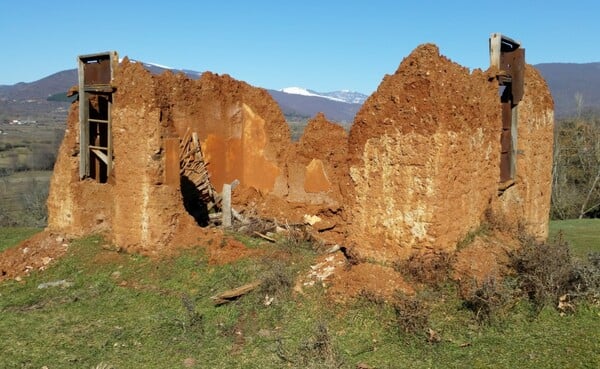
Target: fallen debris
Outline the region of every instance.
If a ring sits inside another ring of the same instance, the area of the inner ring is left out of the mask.
[[[260,233],[256,231],[255,231],[252,233],[268,241],[275,243],[277,240],[273,238],[266,235]]]
[[[233,301],[246,294],[257,288],[263,281],[256,281],[227,291],[226,291],[219,294],[211,297],[215,305],[221,305]]]

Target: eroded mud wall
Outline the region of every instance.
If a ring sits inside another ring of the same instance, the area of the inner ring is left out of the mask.
[[[554,106],[552,97],[545,81],[534,67],[527,65],[525,72],[525,95],[518,108],[518,132],[517,145],[518,149],[515,185],[507,189],[495,202],[495,207],[505,220],[514,227],[522,226],[522,230],[539,239],[547,239],[550,205],[552,174],[554,118]]]
[[[516,227],[520,224],[537,237],[546,237],[549,205],[553,115],[551,98],[545,83],[532,67],[526,69],[525,99],[520,103],[517,172],[517,182],[499,197],[501,112],[497,81],[493,72],[470,71],[440,55],[436,46],[427,44],[419,47],[404,59],[395,73],[384,78],[376,93],[370,96],[357,116],[349,134],[320,115],[311,120],[299,142],[292,144],[288,127],[278,106],[265,90],[256,88],[225,75],[206,73],[197,81],[169,73],[154,77],[139,64],[125,61],[115,70],[113,116],[114,171],[107,184],[79,180],[78,105],[73,104],[52,181],[49,202],[49,228],[74,235],[103,231],[119,246],[134,251],[158,253],[188,235],[191,241],[200,229],[185,209],[179,185],[165,182],[167,140],[178,140],[189,129],[198,133],[213,185],[219,192],[223,184],[238,179],[242,183],[234,193],[234,204],[241,207],[248,206],[262,215],[283,220],[300,221],[304,215],[319,215],[322,220],[315,228],[326,238],[327,233],[335,233],[331,239],[348,246],[360,257],[382,261],[393,261],[433,250],[453,250],[466,235],[480,226],[490,209]]]
[[[83,182],[79,181],[79,140],[78,101],[71,106],[67,120],[65,135],[59,150],[50,184],[49,196],[47,201],[48,217],[48,228],[75,236],[82,236],[89,233],[105,231],[111,229],[113,210],[113,204],[111,200],[113,196],[112,187],[90,181]]]
[[[194,219],[185,210],[179,184],[166,184],[166,141],[181,138],[188,129],[198,133],[213,185],[220,191],[223,184],[239,179],[240,189],[253,188],[263,195],[285,199],[291,189],[288,183],[288,163],[296,163],[296,150],[290,139],[289,129],[278,106],[266,91],[228,77],[206,73],[197,81],[169,73],[154,77],[138,63],[132,63],[125,59],[115,71],[113,83],[115,89],[112,108],[113,172],[107,184],[99,184],[90,179],[80,181],[78,176],[79,156],[79,143],[78,104],[73,104],[68,121],[68,130],[56,165],[49,202],[49,228],[75,235],[105,231],[112,242],[126,249],[148,253],[159,253],[183,232],[198,232]],[[312,170],[301,185],[305,193],[301,200],[311,203],[331,201],[332,185],[329,181],[326,189],[316,176],[319,168],[324,179],[326,165],[321,163],[321,167]],[[282,216],[288,215],[286,201],[282,200],[275,206]],[[310,163],[313,159],[305,156],[301,159]]]
[[[114,203],[112,238],[116,244],[136,251],[147,252],[159,251],[161,247],[168,247],[169,243],[181,226],[190,223],[190,217],[184,209],[179,186],[165,185],[165,138],[176,137],[175,131],[161,109],[165,102],[159,80],[147,72],[140,64],[125,61],[116,69],[113,83],[116,87],[112,112],[114,157],[113,199]]]
[[[348,135],[344,128],[337,124],[328,121],[323,114],[319,114],[309,121],[300,139],[294,146],[294,150],[290,156],[293,160],[288,160],[289,192],[288,199],[293,202],[316,203],[322,203],[339,206],[342,201],[342,194],[346,191],[345,187],[349,184],[347,172],[347,141]]]
[[[434,45],[422,45],[403,60],[395,74],[386,76],[376,92],[365,103],[356,118],[350,133],[351,176],[354,186],[350,199],[352,216],[350,239],[355,251],[363,257],[387,261],[407,257],[413,253],[432,249],[445,250],[452,249],[460,239],[480,224],[483,214],[496,194],[499,176],[501,115],[497,83],[479,70],[472,73],[442,56]]]
[[[284,117],[277,105],[265,90],[254,87],[225,75],[221,76],[208,72],[203,74],[199,80],[191,80],[182,75],[174,75],[169,73],[156,77],[159,81],[165,101],[162,107],[162,112],[172,124],[179,136],[183,136],[188,127],[199,134],[204,156],[208,162],[212,181],[216,189],[220,191],[224,183],[230,183],[237,178],[242,184],[267,192],[274,192],[282,196],[286,194],[287,189],[285,163],[290,143],[290,133]]]
[[[79,180],[79,141],[78,102],[72,105],[67,124],[67,130],[54,171],[48,203],[49,229],[79,236],[96,232],[104,232],[110,241],[126,249],[147,253],[160,253],[178,233],[194,226],[194,222],[184,209],[178,186],[164,185],[164,138],[173,137],[175,131],[161,114],[159,87],[153,77],[139,65],[126,60],[115,71],[113,83],[116,89],[113,95],[112,115],[113,171],[107,183],[97,183],[92,179]]]

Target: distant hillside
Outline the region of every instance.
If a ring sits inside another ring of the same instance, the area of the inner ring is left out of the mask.
[[[576,94],[581,94],[583,98],[582,111],[583,113],[591,111],[600,112],[600,63],[574,64],[576,63],[543,63],[534,65],[541,73],[547,82],[554,98],[555,104],[555,113],[557,117],[573,116],[577,113]]]
[[[555,113],[558,118],[577,114],[577,108],[575,97],[579,93],[583,98],[582,113],[595,112],[600,112],[600,63],[577,64],[567,63],[544,63],[535,65],[547,81],[555,101]],[[285,116],[306,118],[314,116],[318,112],[324,112],[328,119],[342,123],[350,123],[361,106],[361,100],[365,95],[346,91],[320,93],[310,90],[300,93],[286,93],[282,91],[267,90],[279,104]],[[72,69],[59,72],[34,82],[28,83],[20,83],[8,86],[0,86],[0,109],[5,116],[17,114],[23,109],[28,109],[26,114],[31,115],[31,109],[45,113],[39,109],[52,109],[52,102],[45,101],[48,97],[64,92],[77,83],[77,69]],[[168,69],[154,64],[144,63],[145,67],[153,73],[161,73]],[[183,72],[192,78],[199,78],[200,72],[174,69],[173,72]],[[27,105],[27,100],[36,100]],[[56,100],[57,96],[50,98]],[[341,100],[357,102],[345,102]]]
[[[362,105],[360,104],[348,103],[321,97],[286,93],[281,91],[271,90],[267,90],[279,105],[283,113],[287,116],[311,117],[315,115],[319,112],[323,112],[328,119],[334,121],[342,123],[351,123],[354,119],[354,117]]]
[[[317,112],[323,112],[328,119],[342,123],[351,123],[361,104],[338,101],[327,96],[307,96],[285,93],[273,90],[267,90],[279,105],[284,115],[289,116],[306,118],[314,116]],[[71,69],[56,73],[34,82],[28,83],[20,83],[8,86],[0,86],[0,100],[4,105],[11,101],[15,100],[20,102],[28,100],[38,100],[37,106],[42,109],[47,107],[46,99],[53,101],[60,100],[60,94],[64,94],[69,88],[77,84],[77,69]],[[155,74],[160,74],[168,69],[154,64],[143,63],[146,69]],[[200,72],[185,70],[172,70],[176,72],[183,72],[191,78],[195,79],[200,76]],[[343,91],[327,93],[339,96],[347,94]],[[30,106],[27,108],[36,108]]]
[[[11,100],[19,100],[40,99],[44,100],[49,96],[61,92],[65,92],[71,87],[77,83],[77,70],[75,69],[58,72],[34,82],[28,83],[18,83],[14,85],[0,85],[0,98],[3,98]]]

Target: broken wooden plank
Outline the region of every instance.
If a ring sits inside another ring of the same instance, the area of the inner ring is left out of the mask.
[[[233,301],[246,294],[257,288],[257,287],[263,282],[259,280],[221,293],[217,295],[211,297],[215,305],[221,305]]]
[[[94,148],[90,150],[101,160],[106,164],[108,165],[108,156],[104,153],[98,149]]]
[[[270,237],[256,231],[255,231],[252,233],[268,241],[275,243],[277,242],[274,238]]]
[[[248,223],[248,219],[247,219],[243,216],[237,211],[233,208],[231,209],[232,213],[232,216],[237,220],[243,223]]]

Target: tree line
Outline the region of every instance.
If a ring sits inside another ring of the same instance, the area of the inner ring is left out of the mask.
[[[589,218],[600,218],[600,115],[583,116],[578,113],[576,117],[557,120],[555,127],[553,159],[552,193],[551,200],[551,218],[556,219]]]

